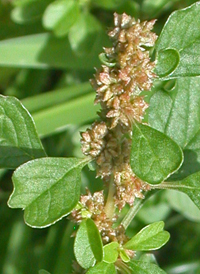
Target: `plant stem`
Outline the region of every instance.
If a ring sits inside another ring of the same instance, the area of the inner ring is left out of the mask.
[[[105,212],[108,218],[111,219],[112,219],[113,215],[114,215],[115,207],[114,200],[115,186],[113,182],[113,177],[110,181],[108,194],[107,201],[105,207]]]
[[[142,199],[136,199],[134,204],[133,207],[130,208],[130,209],[124,218],[121,223],[125,229],[127,229],[129,225],[139,210],[142,206],[144,202],[144,200]]]
[[[144,194],[144,199],[135,199],[135,203],[134,203],[133,207],[130,208],[130,209],[124,218],[121,223],[126,230],[137,213],[143,205],[147,200],[149,198],[153,195],[159,191],[157,190],[152,190],[154,191],[149,191]]]

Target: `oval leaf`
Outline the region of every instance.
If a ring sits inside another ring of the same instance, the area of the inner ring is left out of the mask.
[[[116,274],[116,270],[114,264],[110,264],[103,262],[101,262],[99,263],[92,268],[88,270],[86,274]]]
[[[103,247],[104,254],[103,259],[103,261],[108,263],[112,263],[116,262],[117,258],[118,258],[118,254],[119,244],[118,242],[112,242],[108,244]]]
[[[40,140],[36,131],[35,125],[33,120],[31,116],[21,103],[16,98],[12,97],[5,97],[0,94],[0,168],[10,168],[15,169],[20,165],[26,162],[35,158],[45,157],[46,155]]]
[[[21,208],[25,209],[25,221],[29,226],[36,227],[45,227],[51,225],[71,212],[71,211],[76,205],[79,199],[81,182],[81,170],[87,162],[85,159],[69,158],[41,158],[29,162],[19,167],[14,173],[12,178],[14,186],[14,190],[9,199],[8,205],[13,208]]]
[[[133,126],[132,146],[131,155],[130,161],[133,172],[141,179],[151,184],[157,184],[162,182],[178,169],[181,165],[183,160],[183,154],[181,148],[172,140],[167,136],[160,132],[148,126],[141,124],[135,122]]]
[[[101,261],[103,257],[103,247],[100,234],[95,224],[91,219],[87,219],[82,222],[77,232],[75,241],[74,246],[74,251],[77,261],[81,266],[82,267],[86,269],[94,265],[96,261]]]
[[[164,221],[159,221],[161,222],[156,222],[145,227],[123,246],[123,247],[127,249],[144,251],[160,249],[158,248],[162,247],[169,239],[170,235],[167,231],[163,231],[164,225]]]
[[[78,17],[79,13],[79,9],[78,4],[76,1],[72,0],[56,0],[47,7],[43,16],[43,23],[44,27],[48,29],[52,29],[57,36],[62,36],[67,34],[70,28],[76,21]]]
[[[144,274],[168,274],[165,271],[158,267],[158,265],[152,263],[142,262],[144,261],[139,261],[131,260],[133,261],[129,262],[129,266],[133,272],[131,273]]]

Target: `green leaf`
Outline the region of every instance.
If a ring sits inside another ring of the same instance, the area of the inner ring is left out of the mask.
[[[76,22],[70,30],[69,33],[69,41],[73,50],[79,55],[89,54],[94,46],[101,41],[101,32],[102,30],[101,25],[97,19],[95,17],[88,13],[82,13]]]
[[[82,96],[61,104],[40,111],[33,114],[33,118],[35,122],[38,132],[41,137],[47,136],[53,133],[61,131],[66,129],[67,125],[72,124],[76,124],[80,125],[81,123],[85,123],[92,120],[97,117],[96,111],[98,110],[98,106],[94,106],[94,94],[87,94],[84,96]]]
[[[9,168],[14,169],[20,165],[26,162],[35,158],[45,157],[46,155],[37,133],[34,122],[31,116],[21,103],[17,99],[13,97],[7,97],[0,95],[0,158],[0,168]]]
[[[118,242],[112,242],[108,244],[103,247],[103,251],[104,251],[103,261],[108,263],[112,263],[116,262],[117,258],[118,258],[118,254],[119,244]]]
[[[86,269],[93,266],[97,260],[99,263],[103,258],[103,247],[100,234],[95,224],[91,219],[87,219],[87,220],[82,221],[76,235],[74,246],[74,251],[77,261],[81,266],[82,267]]]
[[[41,269],[40,271],[39,269],[39,274],[49,274],[51,273],[45,270]]]
[[[159,17],[155,17],[160,13],[163,12],[164,8],[166,11],[166,5],[168,9],[169,8],[173,5],[174,1],[164,0],[159,0],[155,1],[149,0],[143,0],[141,9],[144,14],[148,14],[149,17],[157,18]]]
[[[21,208],[25,209],[25,221],[29,226],[36,227],[46,227],[56,222],[71,212],[78,202],[80,194],[81,178],[81,170],[85,164],[89,161],[85,159],[69,158],[42,158],[40,159],[32,160],[21,166],[15,171],[12,178],[14,186],[14,190],[9,199],[8,204],[11,208]]]
[[[24,67],[29,68],[44,68],[42,69],[51,68],[65,68],[82,69],[80,70],[89,69],[93,69],[94,66],[99,66],[99,62],[98,55],[102,50],[102,46],[108,44],[108,39],[105,34],[101,32],[100,34],[99,43],[95,43],[89,55],[90,57],[83,55],[79,56],[72,50],[71,46],[67,37],[59,39],[48,33],[31,35],[0,41],[0,66]]]
[[[126,243],[126,244],[122,246],[127,249],[145,251],[151,250],[155,250],[160,248],[169,240],[170,236],[170,235],[167,231],[163,231],[164,225],[164,221],[159,221],[161,222],[156,222],[146,226],[141,230],[130,240]]]
[[[155,69],[155,73],[161,77],[161,78],[171,74],[176,68],[178,66],[179,62],[179,54],[176,50],[172,49],[168,49],[164,50],[160,50],[158,53],[157,60],[157,64]]]
[[[167,178],[178,169],[182,163],[183,159],[183,154],[179,146],[172,140],[167,136],[160,132],[146,125],[140,124],[135,122],[133,126],[132,144],[131,155],[130,161],[133,172],[141,179],[151,184],[157,184],[163,181]]]
[[[186,218],[191,221],[193,221],[200,222],[200,211],[197,207],[186,194],[178,191],[168,190],[167,190],[165,194],[165,196],[169,205],[175,210],[179,212],[181,214]]]
[[[180,181],[170,182],[164,182],[161,187],[161,188],[166,189],[172,189],[177,190],[183,192],[189,196],[190,198],[199,209],[200,209],[200,172],[196,172],[198,173],[193,173],[193,174]]]
[[[133,260],[128,264],[132,271],[133,271],[132,274],[168,274],[165,271],[160,268],[159,267],[158,265],[151,263],[140,261]]]
[[[113,9],[115,10],[118,6],[122,4],[121,0],[100,0],[102,1],[96,0],[92,0],[92,4],[93,4],[104,9]],[[125,2],[124,0],[123,2]]]
[[[49,3],[49,0],[39,0],[35,1],[30,1],[23,4],[25,5],[21,5],[14,8],[11,13],[11,19],[15,22],[21,24],[25,24],[34,21],[38,20],[41,18],[44,11],[46,7]]]
[[[157,41],[156,45],[156,49],[158,53],[157,66],[162,68],[162,59],[159,58],[160,51],[167,49],[172,49],[178,51],[180,55],[180,60],[179,64],[175,70],[165,78],[170,78],[188,76],[193,76],[200,75],[200,61],[199,57],[200,53],[200,34],[199,30],[200,26],[200,2],[196,2],[196,3],[189,7],[185,9],[176,11],[171,14],[166,23]]]
[[[59,89],[52,90],[44,93],[39,94],[34,96],[28,97],[22,100],[21,101],[31,114],[37,112],[41,111],[48,108],[52,107],[56,105],[59,105],[65,102],[69,102],[71,100],[80,98],[80,97],[89,93],[93,90],[89,82],[84,82],[86,83],[82,83]]]
[[[189,77],[187,78],[181,78],[177,79],[175,87],[172,91],[161,91],[157,92],[151,97],[150,104],[148,121],[150,126],[162,132],[174,140],[177,144],[181,146],[184,151],[184,163],[182,167],[176,176],[178,180],[187,176],[192,173],[197,172],[200,168],[200,95],[199,93],[200,77]]]
[[[124,249],[121,249],[119,255],[120,253],[120,259],[121,257],[122,261],[126,263],[130,261],[130,258]]]
[[[49,29],[54,31],[55,35],[60,36],[66,35],[71,27],[76,21],[79,15],[79,7],[77,2],[73,0],[56,0],[49,5],[45,11],[43,17],[43,24],[45,28]]]
[[[86,274],[116,274],[116,272],[114,264],[110,264],[103,262],[101,262],[99,263],[93,267],[88,270]]]

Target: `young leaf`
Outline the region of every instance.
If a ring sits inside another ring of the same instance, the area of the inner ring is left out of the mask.
[[[200,24],[200,2],[198,2],[185,9],[176,11],[171,14],[166,23],[157,41],[156,45],[156,49],[158,53],[157,60],[157,66],[159,73],[163,74],[160,69],[162,66],[162,60],[159,56],[162,52],[162,50],[168,49],[172,49],[178,51],[180,55],[180,60],[179,64],[175,70],[170,74],[169,74],[167,78],[181,77],[186,76],[193,76],[200,75],[200,61],[199,57],[200,53],[200,34],[199,30]]]
[[[130,268],[133,272],[131,273],[138,274],[168,274],[165,271],[160,268],[159,267],[158,265],[151,263],[149,263],[141,261],[131,260],[128,264]]]
[[[97,264],[93,267],[88,270],[86,274],[116,274],[116,270],[114,265],[113,263],[109,264],[105,262],[101,262]]]
[[[127,249],[145,251],[151,250],[155,250],[161,248],[168,241],[170,236],[168,232],[167,231],[163,231],[164,225],[164,221],[159,221],[161,222],[156,222],[152,224],[148,225],[141,230],[130,240],[126,243],[123,247]]]
[[[86,269],[93,266],[97,260],[98,262],[102,261],[103,255],[103,247],[100,234],[95,224],[91,219],[86,219],[88,220],[85,220],[81,223],[76,235],[74,246],[74,251],[77,261],[81,266],[82,267]]]
[[[15,169],[20,165],[26,162],[35,158],[45,157],[46,155],[43,147],[36,131],[35,125],[33,120],[31,116],[28,112],[23,106],[16,98],[12,97],[5,97],[0,94],[0,168],[8,168]]]
[[[157,184],[162,182],[178,169],[182,163],[183,159],[183,154],[179,146],[172,140],[167,136],[160,132],[148,126],[141,124],[135,122],[133,126],[132,146],[131,155],[130,161],[133,172],[141,179],[151,184]]]
[[[81,170],[88,160],[84,159],[70,158],[43,158],[30,161],[16,169],[12,178],[14,186],[14,190],[9,199],[8,205],[13,208],[21,208],[25,209],[25,221],[29,226],[36,227],[46,227],[56,222],[71,212],[71,211],[76,205],[79,199],[81,182]]]
[[[163,189],[172,189],[180,191],[186,193],[199,209],[200,209],[200,172],[198,172],[191,175],[180,181],[170,182],[164,182],[161,187]]]
[[[103,261],[108,263],[112,263],[116,262],[116,261],[118,257],[118,255],[119,251],[118,253],[119,246],[118,242],[112,242],[108,244],[103,247],[104,254],[103,259]]]
[[[43,17],[43,24],[46,28],[54,31],[55,35],[60,36],[66,35],[68,32],[70,28],[76,21],[79,15],[79,9],[78,4],[76,1],[72,0],[56,0],[49,5],[45,11]]]
[[[170,74],[175,70],[179,63],[179,54],[176,50],[172,49],[168,49],[164,50],[161,50],[158,55],[157,57],[156,74],[160,76],[158,77],[164,77]]]
[[[120,255],[120,259],[121,257],[122,261],[126,263],[130,261],[130,258],[124,249],[121,249],[119,253]]]

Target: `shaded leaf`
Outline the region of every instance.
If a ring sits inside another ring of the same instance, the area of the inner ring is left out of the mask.
[[[119,244],[118,242],[112,242],[108,244],[103,247],[103,251],[104,251],[103,261],[108,263],[112,263],[116,262],[117,258],[118,258],[118,254]]]
[[[95,17],[88,13],[82,13],[76,22],[70,30],[69,33],[69,41],[73,50],[79,55],[89,54],[94,46],[101,41],[101,32],[102,30],[101,25],[97,19]]]
[[[67,34],[70,28],[76,21],[79,15],[79,7],[77,2],[73,0],[56,0],[49,5],[45,11],[43,17],[43,23],[44,27],[51,30],[58,36],[62,36]]]
[[[157,66],[162,66],[162,59],[159,58],[159,54],[161,53],[161,50],[170,49],[177,50],[180,55],[180,60],[179,64],[173,73],[169,74],[167,78],[169,78],[200,75],[200,34],[199,30],[200,26],[200,2],[196,2],[196,3],[189,7],[184,9],[173,12],[168,19],[157,41],[156,45],[156,49],[158,52],[157,61],[158,59]]]
[[[99,263],[87,271],[87,274],[116,274],[116,272],[114,264],[110,264],[103,262],[101,262]]]
[[[67,158],[43,158],[30,161],[16,169],[12,178],[14,186],[14,190],[9,199],[8,205],[13,208],[21,208],[25,209],[25,221],[29,226],[36,227],[46,227],[56,222],[71,212],[71,211],[76,205],[79,199],[81,182],[81,170],[87,162],[87,159]]]
[[[47,33],[31,35],[0,41],[0,66],[24,67],[29,68],[47,68],[51,67],[56,68],[93,69],[94,66],[98,66],[100,63],[98,58],[98,54],[102,51],[102,45],[108,44],[108,39],[106,36],[106,34],[101,31],[99,39],[99,43],[96,43],[90,52],[89,56],[77,56],[72,49],[67,37],[58,39],[52,35]]]
[[[103,258],[103,247],[100,234],[95,224],[91,219],[87,219],[87,220],[82,221],[76,235],[74,246],[74,251],[77,262],[84,268],[86,269],[90,267],[94,266],[95,262],[98,261],[100,262]]]
[[[40,271],[39,269],[39,274],[49,274],[51,273],[45,270],[41,269]]]
[[[181,214],[186,218],[191,221],[195,221],[200,222],[200,211],[197,207],[186,194],[178,191],[168,190],[166,192],[166,196],[168,204],[175,210],[179,212]]]
[[[21,24],[23,24],[35,21],[40,19],[46,7],[49,3],[49,0],[39,0],[37,1],[28,1],[22,5],[19,5],[14,8],[11,13],[11,19],[15,22]]]
[[[196,261],[184,263],[186,262],[182,262],[175,265],[169,266],[166,268],[167,274],[198,274],[200,273],[200,264],[199,260]]]
[[[7,97],[0,95],[0,168],[15,168],[24,163],[35,158],[45,157],[46,155],[43,147],[37,133],[34,122],[31,116],[21,103],[17,99],[13,97]]]
[[[160,268],[159,267],[158,265],[151,263],[140,261],[133,260],[128,264],[131,269],[133,274],[166,274],[166,272]]]
[[[160,185],[162,185],[161,188],[178,190],[179,191],[183,192],[189,196],[191,200],[195,203],[195,204],[200,210],[200,172],[196,172],[198,173],[193,173],[193,174],[180,181],[170,182],[165,182]]]
[[[92,0],[92,4],[93,4],[104,9],[113,9],[115,10],[118,6],[122,4],[121,0],[108,0],[110,1],[104,0],[100,0],[102,1],[96,0]]]
[[[139,250],[143,251],[154,250],[161,248],[169,239],[170,235],[167,231],[163,231],[164,225],[164,221],[159,221],[161,222],[156,222],[149,225],[148,225],[141,230],[130,240],[124,245],[123,246],[124,248],[134,250]]]
[[[163,181],[167,178],[178,169],[182,163],[183,159],[183,155],[181,150],[179,146],[172,140],[167,136],[160,132],[148,126],[138,123],[134,123],[133,128],[131,156],[130,161],[133,172],[141,179],[151,184],[157,184]]]

